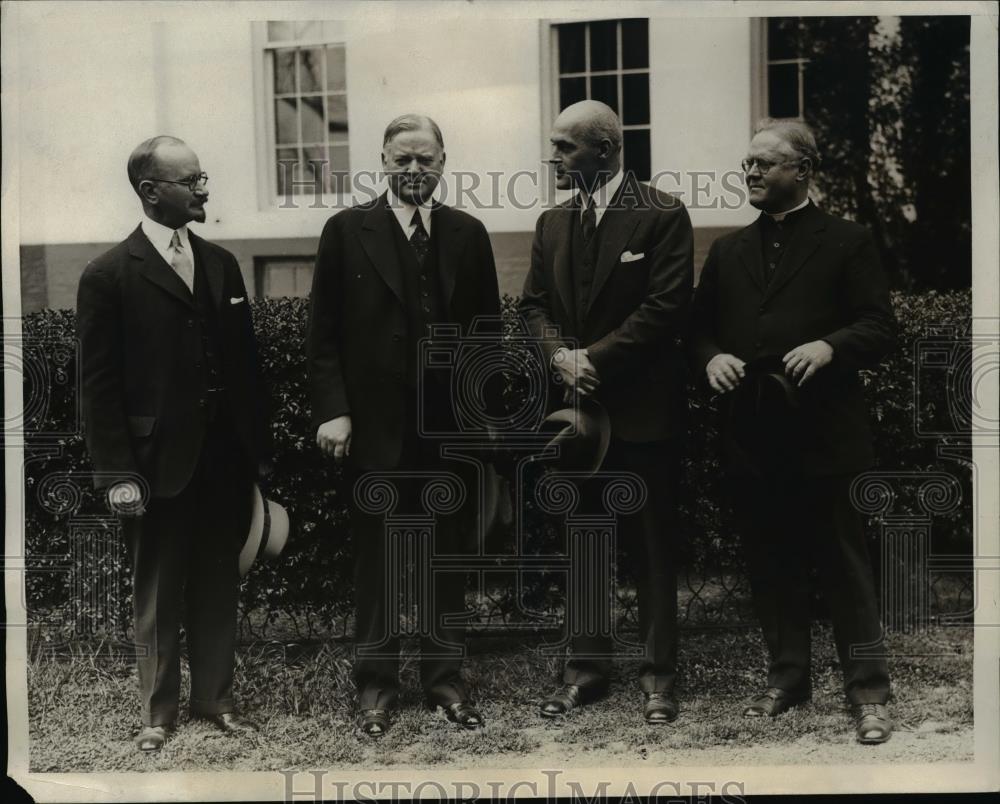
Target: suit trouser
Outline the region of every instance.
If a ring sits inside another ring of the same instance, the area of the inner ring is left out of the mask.
[[[644,692],[672,691],[676,676],[678,634],[677,613],[676,568],[673,549],[676,529],[680,455],[679,444],[670,441],[641,443],[626,442],[612,437],[601,472],[627,471],[637,474],[646,486],[646,503],[637,512],[620,516],[618,520],[619,544],[636,582],[639,622],[639,638],[646,648],[639,665],[639,682]],[[609,635],[598,636],[570,634],[570,644],[572,655],[565,664],[563,683],[599,687],[606,685],[611,675],[613,642]],[[585,501],[599,500],[604,482],[600,480],[584,481],[581,492]],[[582,604],[590,608],[594,601],[583,600]],[[609,590],[592,590],[602,594]],[[567,608],[574,602],[567,599]]]
[[[142,517],[123,521],[133,561],[134,640],[140,653],[137,662],[143,724],[160,725],[172,723],[178,715],[180,683],[180,625],[184,626],[191,676],[191,714],[207,715],[234,711],[233,681],[239,583],[238,556],[249,527],[251,480],[241,448],[225,423],[217,419],[209,428],[195,473],[187,487],[177,497],[152,499]]]
[[[399,690],[400,610],[389,575],[399,570],[399,557],[406,558],[405,537],[390,536],[385,517],[360,510],[352,494],[351,517],[355,545],[356,647],[353,673],[361,709],[394,707]],[[404,568],[402,584],[418,601],[418,620],[425,625],[420,630],[420,679],[428,703],[445,705],[468,697],[461,675],[465,638],[464,626],[445,624],[443,618],[462,614],[465,609],[465,574],[461,572],[441,572],[433,574],[421,557],[460,553],[462,512],[434,515],[430,554],[417,552],[411,556],[412,568]],[[453,472],[467,482],[460,466],[439,458],[439,442],[422,439],[412,431],[405,438],[398,471]],[[399,498],[393,517],[419,516],[424,510],[420,497],[423,483],[416,477],[394,479]],[[362,474],[354,471],[352,487]],[[394,545],[390,551],[390,537]]]
[[[890,685],[873,575],[861,517],[848,498],[851,476],[754,479],[730,478],[734,508],[743,532],[745,553],[755,607],[770,655],[768,685],[804,694],[810,691],[810,609],[809,566],[817,567],[822,590],[829,606],[847,696],[851,703],[883,703],[888,699]]]

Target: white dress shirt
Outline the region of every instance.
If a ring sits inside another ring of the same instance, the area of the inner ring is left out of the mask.
[[[431,206],[417,206],[399,199],[390,188],[388,194],[388,203],[408,241],[416,228],[412,225],[413,213],[419,209],[421,220],[429,238],[431,234]]]
[[[168,266],[172,264],[173,253],[170,245],[173,237],[174,230],[159,223],[144,215],[140,224],[143,232],[157,251],[161,255]],[[194,257],[190,244],[187,228],[185,224],[177,230],[181,245],[193,263]]]
[[[593,195],[593,199],[596,222],[595,227],[599,226],[603,215],[614,199],[625,176],[620,168],[617,173],[606,183],[597,189]],[[581,220],[583,212],[587,205],[588,195],[581,189]]]

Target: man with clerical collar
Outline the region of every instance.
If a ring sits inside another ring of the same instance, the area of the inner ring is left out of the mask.
[[[658,725],[676,719],[679,709],[674,690],[677,671],[676,566],[674,562],[677,492],[686,409],[685,365],[678,341],[685,329],[693,281],[693,233],[687,210],[677,198],[642,183],[622,169],[622,124],[612,108],[589,99],[569,106],[558,115],[551,132],[552,163],[558,188],[579,190],[570,200],[543,213],[537,222],[530,267],[519,306],[531,333],[538,339],[554,379],[550,400],[559,407],[571,396],[600,403],[609,415],[611,435],[600,473],[626,472],[642,481],[641,503],[617,517],[619,538],[633,569],[638,596],[640,639],[645,649],[638,668],[644,719]],[[541,702],[540,715],[555,719],[606,694],[611,676],[613,643],[611,633],[569,628],[570,655],[561,674],[561,685]],[[595,607],[595,595],[609,592],[586,587],[578,598],[567,600],[567,623],[580,623]],[[602,490],[582,483],[581,499],[600,501]]]
[[[389,189],[377,199],[337,213],[325,225],[317,252],[307,336],[307,353],[313,421],[320,450],[342,464],[349,480],[357,605],[354,673],[361,735],[375,739],[389,731],[398,696],[400,655],[398,585],[388,543],[387,512],[377,512],[364,492],[372,478],[391,477],[397,515],[436,515],[431,554],[443,555],[461,552],[463,512],[425,510],[436,495],[426,493],[426,478],[448,474],[462,478],[468,492],[474,487],[463,463],[442,457],[440,434],[458,431],[446,370],[421,365],[419,346],[441,324],[467,336],[477,316],[492,320],[499,334],[500,301],[492,247],[483,223],[463,212],[432,200],[446,160],[441,129],[426,115],[405,114],[389,122],[383,137],[381,161]],[[461,673],[464,633],[455,623],[464,611],[464,575],[454,572],[436,573],[418,563],[414,574],[425,609],[419,616],[430,625],[420,638],[420,678],[427,704],[464,729],[481,728],[485,719],[472,702]]]
[[[250,525],[252,481],[267,470],[271,444],[247,292],[234,255],[188,231],[189,222],[204,222],[208,180],[194,152],[177,137],[157,136],[138,145],[128,159],[127,175],[143,207],[143,218],[129,238],[88,265],[79,283],[76,324],[81,343],[81,388],[88,449],[95,468],[95,482],[120,514],[133,563],[134,628],[142,727],[135,740],[141,751],[159,751],[175,725],[179,710],[181,642],[180,629],[183,620],[191,677],[190,712],[226,733],[253,731],[255,726],[236,713],[233,686],[239,580],[238,557]]]
[[[890,738],[892,726],[886,706],[890,685],[874,583],[861,518],[850,499],[851,480],[874,464],[871,431],[858,369],[875,367],[895,345],[895,320],[874,240],[865,227],[822,212],[808,198],[809,185],[820,158],[810,127],[796,120],[765,120],[759,125],[743,164],[751,204],[762,212],[756,222],[713,243],[696,288],[690,345],[697,371],[722,398],[725,462],[729,490],[741,529],[755,606],[771,658],[766,686],[744,711],[748,717],[775,716],[811,698],[809,566],[816,566],[828,604],[857,738],[862,743],[881,743]]]

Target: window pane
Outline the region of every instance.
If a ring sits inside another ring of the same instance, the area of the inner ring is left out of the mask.
[[[649,64],[648,39],[648,19],[627,19],[621,21],[622,35],[622,65],[624,69],[637,68],[647,68]]]
[[[297,149],[277,149],[276,162],[277,188],[278,195],[285,195],[291,193],[291,180],[298,160]]]
[[[302,118],[302,141],[311,143],[322,142],[326,139],[323,130],[324,123],[323,108],[323,100],[322,96],[302,97],[300,107]]]
[[[624,134],[624,167],[626,171],[631,171],[639,180],[649,180],[651,176],[650,133],[648,129],[626,130]]]
[[[586,99],[586,79],[582,77],[560,79],[560,110],[576,102]]]
[[[793,17],[773,17],[767,19],[767,55],[769,60],[798,58],[800,54],[797,40],[798,34],[799,18]]]
[[[618,100],[618,75],[610,75],[608,76],[593,76],[591,80],[591,92],[590,97],[594,99],[605,103],[617,112],[619,111]]]
[[[329,170],[329,165],[326,152],[326,147],[322,145],[317,146],[307,146],[303,148],[305,168],[304,178],[308,181],[315,182],[314,187],[306,186],[300,189],[299,193],[327,192],[327,177]]]
[[[769,65],[768,70],[768,115],[772,117],[795,117],[799,115],[798,100],[798,64],[787,64]]]
[[[603,21],[590,23],[590,69],[594,71],[618,69],[617,51],[617,21]]]
[[[292,22],[282,21],[269,21],[267,24],[267,37],[269,42],[280,41],[289,41],[294,39],[294,26]]]
[[[327,91],[342,91],[346,89],[345,50],[343,46],[330,46],[326,48],[327,68]]]
[[[294,98],[281,98],[275,100],[275,142],[279,144],[298,143],[297,119],[297,111],[298,101]]]
[[[349,150],[347,145],[330,145],[329,152],[330,161],[328,170],[330,185],[329,192],[340,193],[350,192],[351,187],[349,171]]]
[[[285,49],[274,51],[274,85],[276,94],[295,93],[295,49]]]
[[[322,34],[322,26],[320,22],[316,21],[299,21],[295,23],[296,27],[296,40],[314,41],[320,38]]]
[[[304,49],[299,51],[299,91],[303,93],[322,91],[322,49],[318,48]]]
[[[585,63],[585,41],[586,23],[574,23],[558,26],[559,73],[584,72],[586,68]]]
[[[622,122],[627,125],[646,124],[650,122],[649,116],[650,112],[649,93],[649,77],[647,73],[627,74],[622,76],[623,101]]]
[[[327,99],[328,121],[328,134],[330,140],[342,140],[346,139],[348,128],[347,105],[347,95],[329,95]]]

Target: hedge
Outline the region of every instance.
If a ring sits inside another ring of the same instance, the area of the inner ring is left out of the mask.
[[[272,394],[276,453],[269,494],[286,505],[295,528],[282,561],[255,566],[244,583],[242,606],[262,623],[281,616],[304,617],[327,628],[342,620],[352,607],[351,537],[346,502],[348,492],[337,467],[318,453],[309,421],[303,341],[307,312],[305,299],[260,299],[252,305],[263,373]],[[113,521],[86,481],[72,482],[91,470],[78,423],[73,311],[44,310],[24,318],[26,538],[29,566],[26,595],[35,620],[74,603],[66,573],[45,571],[64,566],[72,553],[68,523],[83,523],[93,532]],[[955,476],[964,492],[961,506],[934,521],[934,551],[968,554],[972,545],[970,472],[962,464],[937,457],[940,445],[962,448],[961,434],[919,438],[915,431],[954,417],[955,397],[946,381],[922,374],[918,408],[915,403],[915,353],[939,341],[952,350],[956,365],[968,357],[968,338],[961,337],[972,316],[970,291],[916,295],[894,294],[893,301],[900,325],[900,347],[877,370],[864,372],[863,379],[873,414],[880,468],[910,472],[943,471]],[[700,388],[691,388],[689,440],[681,497],[681,530],[678,553],[681,563],[700,577],[739,567],[739,554],[729,514],[721,502],[717,452],[716,414],[709,396]],[[116,615],[127,621],[128,576],[125,552],[118,548],[105,557],[106,569],[119,579]],[[559,598],[551,577],[533,576],[524,590],[528,602],[543,608]],[[526,511],[530,551],[551,550],[551,538],[538,511]],[[508,614],[514,603],[513,586],[499,587],[484,606]],[[503,298],[508,337],[516,328],[514,298]],[[515,376],[508,385],[508,394],[522,393]],[[958,327],[958,337],[940,333]],[[101,581],[90,576],[86,584],[98,585]],[[901,505],[916,505],[916,501],[903,499]],[[94,620],[107,616],[94,610]]]

